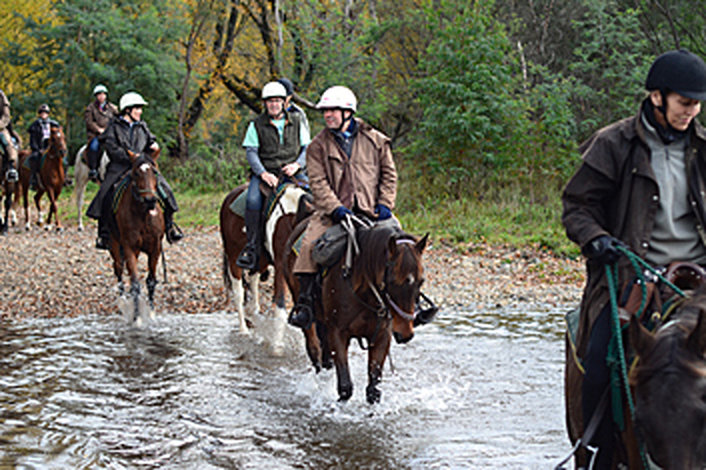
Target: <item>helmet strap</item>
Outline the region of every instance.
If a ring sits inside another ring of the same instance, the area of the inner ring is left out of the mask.
[[[646,117],[649,123],[654,127],[663,143],[666,145],[670,144],[686,135],[687,131],[680,131],[671,126],[667,118],[667,110],[666,93],[664,90],[660,90],[662,101],[660,106],[656,106],[649,98],[646,100],[646,104],[643,108]],[[660,123],[654,111],[657,110],[662,114],[663,118],[664,124]]]

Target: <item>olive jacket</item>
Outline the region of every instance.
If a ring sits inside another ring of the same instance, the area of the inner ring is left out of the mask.
[[[113,104],[106,101],[105,106],[102,110],[97,100],[93,100],[85,109],[84,114],[85,125],[86,123],[87,140],[90,141],[102,133],[101,129],[105,130],[112,119],[119,114],[117,107]]]
[[[644,257],[648,249],[659,203],[660,191],[650,161],[650,152],[646,142],[645,129],[639,114],[612,124],[600,130],[580,147],[583,161],[579,169],[570,180],[562,194],[563,210],[562,221],[568,237],[582,248],[590,241],[601,235],[610,235],[620,240],[639,256]],[[698,231],[701,241],[706,244],[706,132],[695,120],[689,131],[689,139],[685,154],[689,192],[689,201],[698,223],[694,229]],[[604,265],[587,259],[587,280],[580,307],[581,313],[577,341],[577,351],[580,358],[585,352],[593,323],[610,299]],[[628,260],[623,256],[619,262],[619,276],[620,282],[633,278],[635,274]]]
[[[355,117],[358,131],[353,144],[350,159],[337,143],[331,132],[326,128],[316,135],[307,149],[306,157],[309,182],[314,199],[315,212],[310,219],[294,269],[295,273],[316,272],[317,267],[311,258],[311,249],[314,241],[332,225],[331,213],[337,208],[342,205],[350,209],[355,209],[375,219],[375,205],[382,204],[393,210],[395,205],[397,182],[397,174],[392,154],[389,138],[360,119]]]

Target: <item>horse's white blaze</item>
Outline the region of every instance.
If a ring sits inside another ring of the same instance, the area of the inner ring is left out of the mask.
[[[146,173],[149,171],[150,167],[151,166],[147,163],[144,163],[140,165],[139,170],[144,173]]]
[[[291,214],[295,214],[298,208],[298,202],[301,196],[305,194],[304,190],[298,187],[292,186],[288,186],[276,204],[271,214],[266,223],[265,232],[265,247],[271,258],[274,259],[273,242],[274,233],[278,220],[284,215]]]

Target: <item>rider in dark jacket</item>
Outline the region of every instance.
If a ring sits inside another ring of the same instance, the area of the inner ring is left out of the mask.
[[[155,137],[149,130],[145,122],[141,120],[142,109],[147,103],[138,93],[128,92],[120,98],[120,115],[112,120],[105,131],[99,137],[101,144],[107,153],[110,161],[106,171],[105,178],[96,196],[87,210],[87,216],[98,220],[98,237],[95,248],[108,250],[110,234],[109,223],[111,216],[111,207],[114,184],[118,182],[122,176],[132,168],[132,161],[138,155],[142,154],[153,155],[159,148]],[[173,214],[178,208],[174,194],[164,178],[158,173],[158,192],[164,203],[164,215],[167,240],[172,244],[184,237],[173,221]],[[132,160],[130,153],[134,154]]]
[[[60,125],[54,120],[49,118],[50,108],[47,104],[41,104],[38,109],[38,118],[30,126],[28,130],[30,138],[30,144],[31,152],[29,160],[31,172],[30,185],[34,189],[36,186],[36,174],[39,169],[41,154],[47,148],[50,134],[51,127],[57,127]]]

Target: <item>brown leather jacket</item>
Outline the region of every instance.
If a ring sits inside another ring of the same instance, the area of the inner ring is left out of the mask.
[[[391,150],[389,138],[360,119],[356,118],[358,133],[354,141],[350,159],[336,142],[330,131],[326,128],[316,135],[306,150],[307,172],[316,210],[309,222],[294,269],[295,273],[316,272],[317,267],[311,258],[312,243],[332,225],[331,213],[338,207],[343,205],[351,209],[356,208],[372,218],[377,218],[374,212],[376,204],[382,204],[394,210],[397,185],[397,174]]]
[[[85,108],[84,116],[88,141],[89,141],[101,134],[106,129],[112,118],[119,114],[116,106],[110,102],[106,102],[106,106],[102,110],[100,107],[96,99]]]
[[[650,154],[645,138],[645,130],[638,112],[636,116],[614,123],[600,130],[580,147],[583,163],[568,183],[563,193],[563,211],[562,220],[569,238],[583,248],[588,242],[601,235],[610,235],[624,242],[633,252],[642,257],[646,254],[654,225],[660,194],[650,162]],[[694,210],[698,224],[695,228],[706,245],[706,131],[696,120],[690,131],[689,144],[685,153],[689,191],[689,201]],[[581,303],[581,316],[577,340],[579,357],[585,352],[592,325],[609,298],[604,266],[587,260],[587,281]],[[633,278],[635,274],[628,260],[622,257],[619,263],[619,278],[621,282]]]

